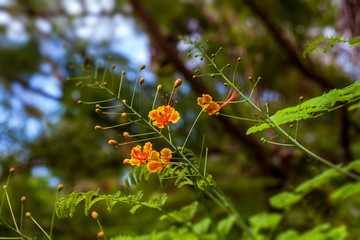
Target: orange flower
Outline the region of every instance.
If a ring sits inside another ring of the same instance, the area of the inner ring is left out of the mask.
[[[131,158],[129,161],[130,164],[133,165],[139,166],[141,164],[146,164],[146,161],[150,158],[157,158],[159,155],[158,151],[152,150],[152,145],[150,142],[146,142],[143,148],[143,151],[141,151],[141,147],[140,145],[136,145],[138,146],[132,148],[130,156]]]
[[[208,94],[203,94],[202,97],[198,97],[197,101],[198,103],[203,109],[205,111],[210,115],[214,114],[220,110],[220,108],[219,104],[215,103],[212,99],[212,97]]]
[[[163,105],[154,110],[150,111],[148,117],[155,122],[152,124],[160,128],[164,128],[164,125],[169,126],[170,124],[170,122],[175,123],[180,119],[180,115],[179,114],[174,108],[169,105]]]
[[[151,172],[155,172],[163,170],[164,164],[168,166],[170,165],[170,160],[172,157],[171,151],[169,148],[165,148],[160,151],[160,157],[159,159],[159,155],[156,157],[152,159],[149,159],[147,166],[147,169]]]
[[[222,105],[220,105],[213,101],[211,96],[208,94],[203,94],[202,97],[198,97],[197,101],[198,103],[203,109],[205,111],[210,115],[217,113],[220,109],[224,107],[230,103],[236,100],[240,95],[239,92],[238,94],[234,89],[230,90],[227,97]]]

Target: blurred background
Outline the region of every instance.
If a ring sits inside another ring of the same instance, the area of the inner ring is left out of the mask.
[[[246,92],[252,89],[247,77],[262,78],[257,90],[261,100],[269,104],[271,114],[284,107],[296,105],[301,95],[305,100],[319,95],[333,88],[342,88],[358,80],[359,50],[339,43],[325,54],[320,46],[304,60],[302,52],[308,42],[320,36],[344,35],[351,38],[360,34],[359,1],[343,0],[276,0],[264,1],[206,0],[156,1],[142,0],[0,0],[0,176],[4,184],[10,167],[15,167],[15,175],[9,187],[14,201],[15,212],[19,212],[20,196],[27,196],[26,208],[45,228],[49,227],[57,185],[62,182],[65,186],[64,192],[93,190],[99,188],[101,193],[113,193],[124,188],[124,178],[131,168],[121,164],[124,157],[118,150],[107,145],[107,141],[124,131],[136,132],[137,128],[94,131],[94,125],[108,125],[119,120],[94,113],[94,106],[76,104],[77,100],[103,99],[103,93],[78,86],[65,79],[73,73],[73,56],[84,61],[98,61],[103,72],[107,57],[112,54],[116,77],[126,69],[125,92],[130,91],[141,63],[147,65],[141,76],[145,78],[143,102],[152,102],[158,84],[165,85],[162,94],[170,93],[174,80],[181,77],[184,81],[177,96],[177,109],[181,115],[181,120],[173,130],[175,137],[181,144],[200,110],[195,98],[209,92],[217,101],[225,99],[228,91],[220,82],[210,78],[192,78],[194,72],[203,62],[187,56],[187,46],[178,39],[180,35],[209,41],[209,53],[215,52],[220,46],[225,49],[218,59],[220,65],[229,63],[233,68],[238,57],[242,58],[235,79]],[[259,138],[272,136],[271,130],[248,136],[244,135],[251,123],[203,115],[187,145],[198,155],[204,134],[209,152],[209,171],[233,202],[245,218],[264,210],[270,211],[267,198],[281,191],[290,190],[306,179],[324,170],[323,166],[311,161],[294,149],[262,144]],[[345,163],[360,158],[360,110],[349,112],[341,109],[314,120],[301,121],[298,138],[305,146],[334,163]],[[355,199],[347,206],[331,206],[326,197],[326,190],[310,194],[290,215],[281,228],[295,227],[303,231],[325,221],[335,224],[346,221],[352,236],[359,234],[359,199]],[[170,223],[152,221],[160,215],[152,210],[141,209],[134,216],[128,213],[129,207],[119,205],[109,214],[99,205],[107,235],[151,233],[155,229],[166,229]],[[98,230],[93,218],[84,216],[83,209],[79,208],[73,219],[56,220],[54,232],[56,239],[94,239]],[[175,210],[197,199],[191,188],[176,189],[171,182],[163,188],[159,187],[155,173],[149,180],[133,187],[133,191],[143,188],[146,199],[166,191],[169,195],[167,209]],[[246,105],[230,105],[223,109],[225,113],[252,118],[255,113]],[[35,235],[42,234],[27,221],[28,231]],[[214,209],[214,215],[220,218],[226,215],[219,209]],[[11,236],[5,228],[0,227],[0,235]],[[238,230],[234,229],[231,234],[238,237]],[[227,73],[232,77],[232,70]]]

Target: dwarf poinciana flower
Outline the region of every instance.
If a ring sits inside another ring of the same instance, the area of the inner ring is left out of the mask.
[[[156,158],[152,159],[149,159],[147,166],[147,168],[150,172],[154,172],[161,171],[164,167],[164,165],[170,166],[170,160],[172,157],[171,151],[169,148],[165,148],[160,151],[160,157],[159,154]]]
[[[202,97],[198,97],[197,101],[199,106],[200,105],[203,109],[203,111],[207,112],[210,115],[216,114],[219,110],[235,100],[241,95],[238,93],[233,89],[229,91],[228,95],[223,104],[219,105],[219,104],[213,101],[212,97],[208,94],[203,94]]]
[[[141,146],[139,145],[133,147],[131,151],[129,163],[132,165],[136,165],[137,166],[141,164],[146,164],[147,160],[157,158],[159,155],[158,151],[152,150],[152,145],[150,142],[146,142],[143,148],[143,151],[141,151]]]
[[[171,122],[174,123],[175,123],[180,119],[180,115],[174,108],[169,105],[163,105],[149,112],[149,118],[154,121],[153,124],[154,125],[160,128],[164,128],[164,125],[169,126]]]

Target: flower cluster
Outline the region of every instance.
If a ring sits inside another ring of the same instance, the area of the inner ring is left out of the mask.
[[[114,140],[109,140],[108,144],[116,147],[123,151],[129,158],[124,160],[123,163],[126,165],[138,166],[147,164],[147,168],[150,172],[154,172],[161,171],[164,167],[164,165],[168,166],[170,165],[170,161],[172,157],[172,151],[168,148],[164,148],[159,152],[152,149],[152,145],[150,142],[146,142],[144,146],[142,147],[138,145],[134,147],[133,146],[129,154],[126,150],[121,149],[123,145],[119,144]]]
[[[143,150],[141,150],[141,146],[139,145],[136,146],[132,148],[130,156],[130,159],[126,159],[128,160],[123,163],[128,164],[135,166],[143,165],[147,164],[147,168],[150,172],[154,172],[161,171],[166,163],[168,167],[170,163],[170,159],[172,158],[172,153],[170,149],[169,148],[165,148],[160,151],[160,153],[157,151],[152,149],[152,145],[149,141],[143,146]]]

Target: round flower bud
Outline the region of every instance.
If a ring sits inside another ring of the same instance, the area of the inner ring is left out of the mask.
[[[122,73],[122,75],[125,75],[126,73],[127,72],[123,70]]]
[[[97,237],[99,238],[103,238],[104,236],[104,232],[100,231],[99,233],[98,231]]]
[[[21,197],[21,202],[25,202],[26,201],[26,197],[24,196]]]
[[[100,113],[102,111],[98,108],[96,108],[95,111],[96,113]]]
[[[114,64],[112,64],[112,69],[115,69],[116,67],[116,65]]]
[[[106,80],[103,84],[105,87],[107,84]]]
[[[83,83],[84,82],[80,81],[76,83],[75,86],[78,87],[82,85]]]
[[[123,99],[122,102],[125,103],[126,103],[126,99]]]
[[[127,113],[123,113],[121,114],[122,118],[127,119],[128,116]]]
[[[58,191],[61,191],[64,187],[64,185],[63,184],[59,184],[57,187]]]
[[[117,141],[113,140],[109,140],[108,143],[110,146],[117,146],[118,142],[117,144]]]
[[[8,171],[13,172],[16,170],[13,168],[14,167],[10,168],[10,170]]]
[[[129,165],[130,161],[130,159],[124,159],[123,162],[124,165]]]
[[[94,210],[91,214],[92,218],[97,219],[98,217],[98,213],[95,211]]]
[[[144,78],[140,78],[139,82],[140,82],[141,85],[144,84],[145,81]]]
[[[26,212],[25,215],[26,217],[30,217],[31,215],[31,213],[30,212]]]
[[[160,91],[163,87],[164,86],[160,84],[157,86],[157,90]]]
[[[304,97],[302,95],[301,97],[300,95],[299,99],[302,103]]]
[[[131,135],[127,132],[123,132],[123,137],[127,138],[128,137]]]
[[[140,70],[142,70],[146,68],[146,66],[144,64],[140,66]]]
[[[83,101],[79,100],[78,99],[77,104],[81,104],[82,102]]]
[[[174,83],[174,87],[177,88],[181,86],[182,82],[182,80],[181,79],[177,79]]]
[[[100,130],[101,128],[101,126],[97,125],[93,128],[96,130]]]

